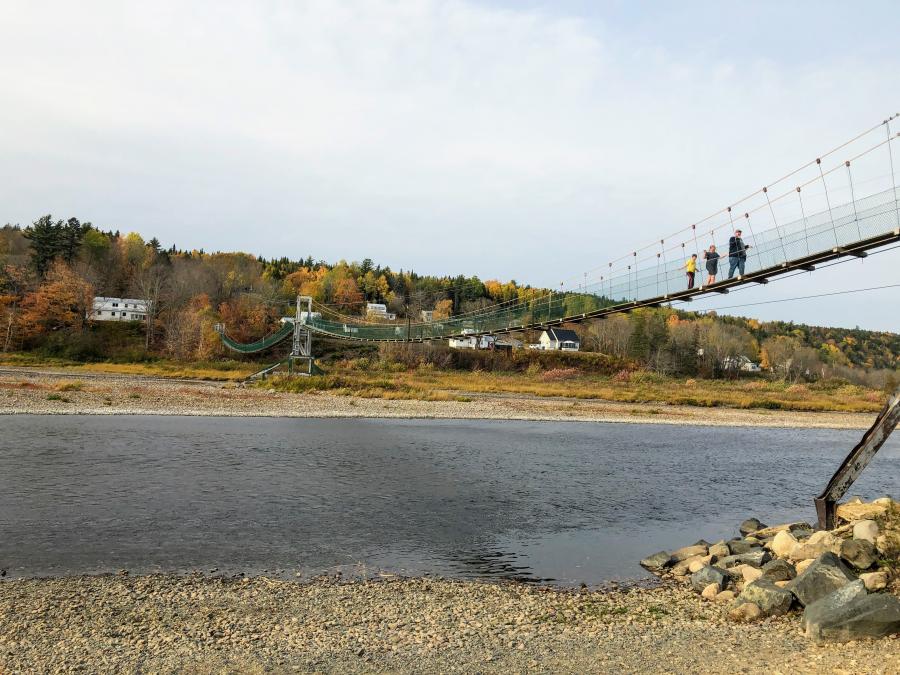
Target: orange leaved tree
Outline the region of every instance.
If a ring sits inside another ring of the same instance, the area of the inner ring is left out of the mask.
[[[22,334],[26,339],[34,338],[54,331],[63,330],[81,332],[86,326],[93,307],[93,289],[91,284],[73,272],[69,266],[61,261],[54,261],[42,282],[34,291],[26,294],[22,301],[19,323]]]

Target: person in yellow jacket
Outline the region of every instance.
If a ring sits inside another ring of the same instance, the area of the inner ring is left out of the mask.
[[[688,282],[687,289],[694,289],[696,270],[697,272],[697,254],[695,253],[686,262],[684,267],[686,270]]]

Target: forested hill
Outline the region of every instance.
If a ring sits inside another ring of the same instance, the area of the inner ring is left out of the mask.
[[[779,336],[792,336],[826,356],[833,362],[842,362],[869,369],[896,368],[900,365],[900,334],[890,332],[865,330],[858,327],[852,329],[833,327],[813,326],[791,322],[777,321],[762,322],[751,318],[722,316],[724,322],[740,325],[750,331],[761,345],[768,338]]]
[[[84,332],[94,295],[148,299],[152,308],[148,318],[147,349],[179,358],[208,358],[223,353],[211,326],[224,321],[235,339],[248,342],[272,331],[296,294],[309,295],[331,312],[364,317],[367,302],[383,303],[399,317],[419,318],[421,310],[433,311],[436,318],[480,309],[503,302],[530,299],[543,291],[513,281],[482,280],[475,276],[435,276],[394,269],[370,261],[329,263],[308,257],[269,259],[241,252],[215,253],[162,246],[157,239],[144,240],[139,234],[105,231],[77,219],[55,220],[48,214],[27,227],[6,225],[0,231],[0,350],[33,348],[50,341],[75,344],[70,334]],[[661,371],[690,372],[697,367],[697,353],[715,351],[720,359],[738,354],[788,369],[825,372],[819,368],[897,369],[900,364],[900,336],[894,333],[803,325],[726,316],[698,315],[661,307],[581,327],[584,348],[615,354]],[[559,295],[573,314],[585,311],[588,298],[575,293]]]

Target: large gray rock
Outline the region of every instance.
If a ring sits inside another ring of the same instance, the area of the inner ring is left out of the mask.
[[[771,580],[761,578],[746,585],[736,600],[735,604],[742,604],[748,602],[756,604],[764,616],[772,616],[785,614],[789,611],[794,600],[794,596],[788,591],[775,585]]]
[[[826,551],[815,560],[798,576],[787,584],[785,588],[793,594],[803,606],[807,606],[823,597],[855,580],[854,576],[835,554]]]
[[[727,544],[732,555],[748,553],[758,548],[758,545],[747,542],[739,538],[730,540]]]
[[[777,559],[773,559],[762,566],[763,577],[771,581],[789,581],[793,579],[798,575],[793,565],[784,560]]]
[[[768,527],[755,518],[749,518],[741,523],[739,527],[740,533],[745,536],[752,533],[766,528]]]
[[[811,617],[804,616],[807,635],[819,640],[846,641],[861,638],[881,637],[900,632],[900,600],[889,594],[870,594],[868,595],[856,595],[853,599],[832,608],[825,608]],[[815,603],[810,609],[820,603]]]
[[[719,541],[709,547],[708,554],[714,556],[718,559],[726,557],[732,554],[732,552],[727,543],[723,541]]]
[[[640,561],[640,565],[646,569],[653,572],[660,572],[669,567],[675,562],[671,555],[666,551],[660,551]]]
[[[807,606],[804,611],[801,621],[801,625],[807,636],[816,639],[820,638],[820,629],[823,624],[827,624],[843,614],[845,606],[858,598],[868,594],[862,581],[856,580],[830,593]]]
[[[714,583],[718,584],[720,590],[724,590],[728,578],[726,574],[720,569],[711,566],[707,566],[691,575],[690,579],[692,588],[699,593],[710,585]]]
[[[707,546],[701,544],[697,545],[687,546],[676,550],[671,553],[671,555],[675,562],[679,562],[694,557],[707,555]]]
[[[728,568],[738,565],[745,564],[757,567],[761,567],[771,559],[771,554],[767,551],[761,548],[756,548],[744,553],[728,556],[717,561],[716,565],[723,568]]]
[[[876,561],[876,552],[874,544],[872,542],[865,540],[848,539],[841,542],[840,557],[857,569],[862,570],[866,570],[872,567]]]

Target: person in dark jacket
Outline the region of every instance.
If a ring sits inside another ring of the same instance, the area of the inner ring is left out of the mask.
[[[728,279],[732,278],[736,269],[738,270],[739,276],[743,276],[745,272],[745,265],[747,257],[747,249],[751,248],[742,241],[742,230],[736,230],[733,236],[729,240],[729,270]]]

